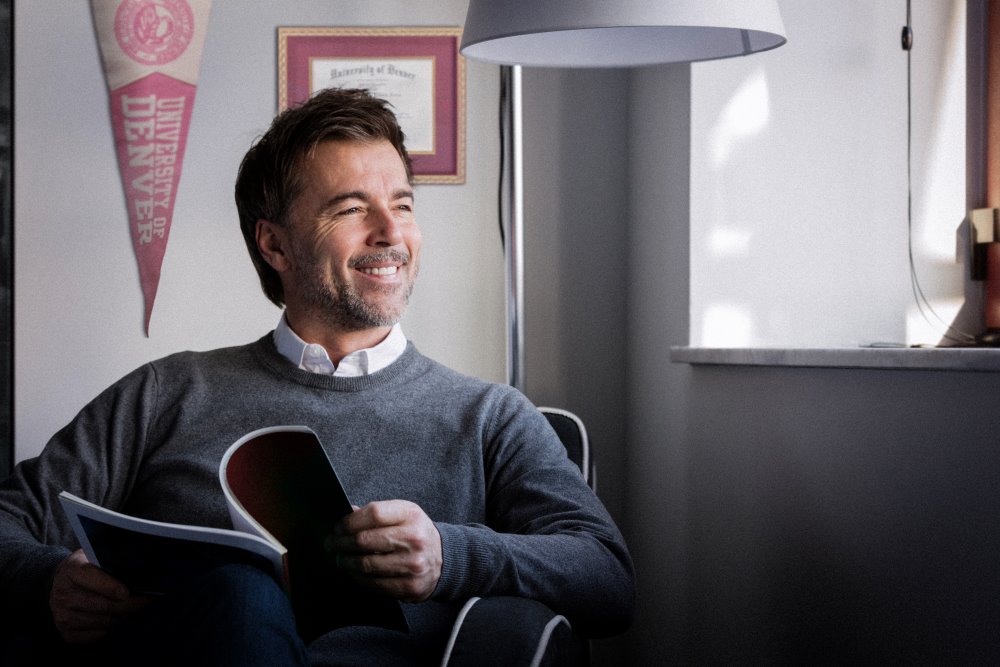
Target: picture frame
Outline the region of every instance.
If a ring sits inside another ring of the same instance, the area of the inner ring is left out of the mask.
[[[465,182],[465,144],[466,124],[464,59],[459,53],[461,27],[340,28],[335,27],[278,27],[278,111],[283,110],[305,100],[317,91],[327,87],[365,88],[391,104],[404,132],[416,183],[460,184]]]

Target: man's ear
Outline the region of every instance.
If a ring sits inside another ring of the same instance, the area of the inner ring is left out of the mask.
[[[288,270],[291,266],[290,257],[288,253],[288,239],[285,228],[277,225],[270,221],[261,219],[256,222],[256,243],[261,254],[267,263],[276,271],[280,273]]]

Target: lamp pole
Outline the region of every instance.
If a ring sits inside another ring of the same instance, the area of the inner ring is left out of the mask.
[[[523,246],[523,164],[521,67],[504,65],[501,69],[501,140],[506,158],[501,175],[502,203],[502,222],[504,233],[505,267],[507,299],[507,383],[524,392],[523,313],[523,275],[524,269]]]

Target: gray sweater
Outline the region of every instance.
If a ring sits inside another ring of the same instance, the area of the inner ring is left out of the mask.
[[[459,602],[472,596],[515,595],[538,599],[569,618],[577,630],[596,636],[621,632],[631,619],[635,578],[623,538],[541,414],[516,389],[460,375],[420,354],[411,343],[401,358],[380,372],[359,379],[322,376],[299,370],[279,355],[268,335],[248,345],[200,353],[178,353],[140,367],[103,392],[51,440],[38,458],[22,462],[0,487],[0,600],[5,616],[35,610],[44,617],[49,583],[55,567],[77,544],[56,498],[62,489],[119,512],[161,521],[231,527],[218,479],[218,464],[228,446],[253,429],[276,425],[305,425],[316,431],[354,504],[402,498],[419,504],[435,523],[441,535],[444,562],[433,600]]]

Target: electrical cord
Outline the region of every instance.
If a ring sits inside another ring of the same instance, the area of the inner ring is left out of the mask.
[[[902,28],[901,45],[907,56],[907,234],[909,273],[914,299],[923,319],[932,327],[938,328],[938,324],[945,328],[942,338],[961,345],[975,344],[976,337],[949,324],[937,314],[922,289],[916,267],[913,246],[912,137],[912,60],[913,35],[911,13],[911,0],[906,1],[906,25]],[[931,320],[929,313],[937,320],[937,324]]]
[[[509,88],[507,79],[501,67],[500,78],[500,89],[498,115],[499,123],[498,127],[499,131],[500,170],[498,179],[497,206],[501,249],[505,249],[506,243],[504,224],[505,214],[505,208],[507,181],[507,160],[509,159],[507,141],[508,137],[506,111],[508,97],[511,93]]]

